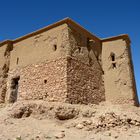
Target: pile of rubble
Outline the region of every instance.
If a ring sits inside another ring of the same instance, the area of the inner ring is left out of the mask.
[[[82,121],[74,124],[73,122],[73,127],[76,127],[78,129],[82,129],[90,131],[93,130],[101,131],[104,130],[109,130],[116,127],[124,127],[124,125],[126,130],[132,127],[133,126],[140,127],[140,118],[135,119],[128,117],[126,116],[128,115],[117,115],[113,112],[107,112],[107,113],[100,115],[102,116],[97,117],[93,117],[89,119],[80,120]]]
[[[135,116],[130,115],[131,116],[130,118],[127,114],[127,112],[123,114],[120,114],[116,111],[111,111],[103,112],[98,108],[96,108],[96,109],[92,107],[86,106],[88,108],[82,108],[76,105],[65,104],[45,103],[30,103],[32,102],[25,103],[19,102],[21,103],[16,102],[12,107],[9,115],[14,118],[19,118],[32,116],[41,119],[49,118],[47,119],[56,119],[60,121],[71,120],[71,119],[73,120],[68,122],[72,123],[70,125],[66,125],[67,128],[74,127],[78,129],[83,129],[89,131],[95,130],[100,131],[105,130],[109,130],[116,127],[124,127],[125,125],[125,129],[128,129],[132,127],[133,126],[140,127],[140,117],[138,116],[133,117]]]

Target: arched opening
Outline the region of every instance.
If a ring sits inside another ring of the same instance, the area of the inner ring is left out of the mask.
[[[112,51],[110,55],[112,63],[112,68],[115,69],[116,67],[116,61],[115,63],[116,60],[115,55]]]

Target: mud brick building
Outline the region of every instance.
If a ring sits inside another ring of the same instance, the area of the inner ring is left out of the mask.
[[[130,40],[128,35],[121,35],[105,39],[101,39],[92,34],[69,18],[65,19],[34,32],[13,40],[7,40],[0,43],[0,102],[14,102],[18,100],[39,100],[54,101],[72,103],[81,103],[86,104],[90,103],[97,104],[103,101],[107,101],[119,104],[124,104],[124,103],[136,105],[138,104],[138,100],[137,95],[133,69],[130,48]]]

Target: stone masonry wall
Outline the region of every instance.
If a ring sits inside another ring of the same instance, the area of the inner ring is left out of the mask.
[[[102,79],[102,72],[98,66],[98,64],[94,65],[94,67],[90,67],[90,65],[86,64],[83,63],[79,61],[74,59],[75,58],[68,58],[68,65],[67,70],[68,68],[67,75],[68,79],[67,77],[68,91],[68,99],[70,102],[71,103],[76,103],[76,104],[80,103],[87,104],[91,103],[95,104],[99,104],[100,102],[105,100],[104,89],[104,87]]]
[[[88,36],[82,32],[74,30],[69,28],[65,25],[64,25],[47,32],[48,33],[43,33],[34,37],[27,39],[15,44],[13,49],[11,52],[11,60],[10,69],[8,74],[7,93],[6,100],[9,102],[13,102],[17,100],[41,100],[65,102],[74,103],[82,103],[86,104],[91,103],[95,103],[97,104],[105,99],[104,95],[104,91],[102,77],[102,70],[100,65],[98,61],[97,62],[97,57],[94,53],[94,49],[92,45],[98,46],[99,42],[98,41],[93,44],[87,44]],[[19,79],[18,84],[18,94],[16,97],[14,87],[13,83],[13,79],[17,78]],[[53,50],[54,45],[57,45],[57,49]],[[46,41],[47,38],[48,43],[44,45],[44,40]],[[34,44],[38,44],[37,46]]]
[[[97,104],[100,102],[105,100],[104,88],[104,84],[102,78],[102,76],[103,72],[100,64],[98,60],[99,55],[94,53],[96,49],[94,48],[99,47],[100,49],[100,41],[94,39],[89,36],[85,35],[82,31],[74,29],[72,27],[70,28],[69,29],[69,35],[70,47],[69,56],[67,60],[68,62],[67,70],[67,74],[68,94],[68,100],[72,103],[82,103],[86,104],[91,103]],[[95,41],[91,43],[90,40],[91,40]]]
[[[62,58],[58,58],[58,59],[52,61],[48,61],[40,63],[29,65],[23,68],[15,69],[9,71],[8,83],[7,100],[8,102],[12,102],[14,98],[14,96],[12,93],[11,84],[12,78],[16,78],[16,77],[20,76],[18,94],[18,100],[39,100],[41,99],[51,101],[60,101],[64,102],[66,99],[67,87],[66,82],[67,78],[66,65],[67,64],[66,59]]]
[[[19,67],[24,67],[28,65],[34,64],[46,61],[46,60],[50,61],[60,58],[58,57],[62,57],[66,56],[69,43],[68,36],[68,28],[66,24],[62,24],[64,25],[59,26],[41,33],[37,35],[27,38],[13,44],[13,50],[11,51],[10,64],[10,70],[13,69],[15,69]]]

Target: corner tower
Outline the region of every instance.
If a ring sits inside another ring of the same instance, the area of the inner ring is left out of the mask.
[[[106,101],[109,101],[113,103],[121,104],[125,104],[125,103],[129,104],[133,104],[138,105],[138,97],[137,97],[135,81],[133,67],[131,56],[130,44],[130,40],[127,34],[114,37],[105,39],[102,40],[102,65],[104,72],[104,77],[105,91]]]

